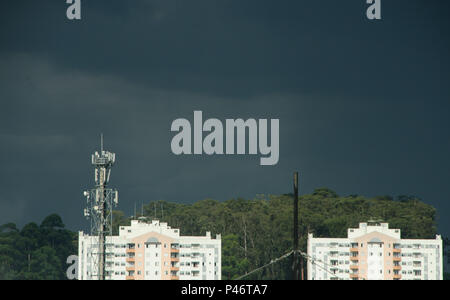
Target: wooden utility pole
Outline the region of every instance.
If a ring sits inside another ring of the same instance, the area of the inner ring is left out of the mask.
[[[294,240],[293,249],[294,253],[293,257],[294,261],[293,264],[294,280],[299,280],[300,278],[299,265],[299,261],[298,252],[299,248],[298,243],[299,245],[298,236],[298,172],[294,172],[294,226],[293,235]]]

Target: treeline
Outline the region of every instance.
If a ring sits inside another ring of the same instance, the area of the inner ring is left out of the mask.
[[[191,204],[181,204],[162,201],[150,202],[144,206],[143,215],[151,219],[155,218],[168,223],[171,227],[180,229],[182,235],[204,235],[206,231],[211,231],[213,237],[219,232],[222,236],[222,279],[233,279],[243,275],[283,255],[292,249],[293,233],[293,198],[291,194],[277,196],[260,196],[252,200],[234,199],[222,202],[208,199]],[[436,209],[415,197],[409,196],[400,196],[395,199],[389,196],[371,198],[355,195],[341,197],[328,188],[320,188],[310,194],[299,197],[299,236],[301,250],[306,251],[307,233],[311,232],[317,237],[346,237],[348,227],[358,227],[359,223],[371,220],[377,220],[388,222],[390,227],[401,229],[403,238],[435,238],[436,230]],[[249,276],[244,279],[292,279],[292,260],[288,258]],[[129,225],[129,219],[121,212],[116,210],[114,220],[116,233],[119,225]]]
[[[13,222],[0,226],[0,280],[62,280],[67,279],[66,274],[66,270],[68,266],[66,262],[67,257],[77,253],[77,237],[76,233],[66,229],[60,217],[56,214],[52,214],[44,219],[40,225],[33,223],[26,224],[20,231]]]
[[[143,206],[143,216],[165,222],[174,228],[180,228],[182,235],[204,235],[209,230],[214,238],[216,234],[222,234],[222,279],[235,279],[283,255],[292,249],[293,233],[293,198],[290,194],[276,196],[259,196],[252,200],[234,199],[222,202],[208,199],[189,204],[172,203],[164,201],[152,201]],[[301,250],[306,251],[307,232],[311,232],[317,237],[346,237],[348,227],[358,227],[359,222],[378,220],[388,222],[391,228],[401,228],[403,238],[434,238],[436,233],[436,210],[415,197],[409,196],[401,196],[394,199],[388,196],[371,198],[355,195],[342,197],[327,188],[322,188],[299,198],[299,234]],[[39,226],[32,222],[20,230],[13,224],[7,224],[0,227],[0,279],[66,279],[66,257],[77,253],[77,234],[66,229],[60,217],[56,215],[50,215]],[[276,263],[253,274],[244,279],[292,279],[292,260],[288,258]],[[119,211],[115,211],[113,221],[115,235],[120,225],[129,225],[131,219]]]

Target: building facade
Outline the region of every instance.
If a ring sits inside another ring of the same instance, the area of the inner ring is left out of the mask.
[[[441,236],[437,235],[435,239],[401,239],[401,233],[399,229],[389,229],[388,223],[359,223],[359,228],[349,228],[347,238],[315,238],[309,233],[307,249],[308,255],[308,280],[443,280],[443,244]]]
[[[164,223],[154,220],[150,223],[140,220],[131,220],[131,226],[120,226],[119,235],[107,237],[106,254],[106,279],[115,280],[221,280],[221,236],[217,235],[214,240],[208,231],[205,236],[180,236],[179,229],[174,229]],[[79,250],[78,279],[83,280],[93,280],[97,278],[98,268],[96,263],[98,247],[98,238],[79,232]]]

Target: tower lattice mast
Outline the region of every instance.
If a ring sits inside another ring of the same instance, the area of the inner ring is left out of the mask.
[[[107,276],[106,271],[106,259],[107,253],[106,236],[112,236],[112,213],[113,207],[117,206],[118,202],[118,191],[107,187],[110,177],[112,167],[115,162],[115,154],[107,151],[103,151],[103,135],[101,135],[101,148],[100,153],[96,151],[92,156],[92,164],[95,170],[95,188],[89,190],[84,192],[87,200],[87,207],[84,211],[84,215],[91,221],[91,236],[98,241],[97,247],[93,247],[92,254],[93,261],[92,278],[100,280],[105,280]]]

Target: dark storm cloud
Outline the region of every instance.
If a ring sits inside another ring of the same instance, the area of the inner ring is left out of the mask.
[[[20,1],[7,1],[0,13],[0,163],[0,223],[37,221],[52,211],[59,212],[74,230],[86,224],[81,215],[84,204],[81,193],[92,185],[93,178],[89,155],[99,146],[98,135],[103,131],[107,148],[117,153],[118,162],[113,171],[112,184],[119,189],[122,209],[131,212],[134,204],[156,199],[189,202],[209,197],[223,200],[238,196],[249,197],[262,193],[273,194],[289,192],[291,172],[295,169],[302,171],[302,190],[306,193],[319,186],[328,186],[345,195],[358,193],[371,196],[383,194],[415,194],[437,207],[442,217],[449,209],[446,187],[450,168],[449,149],[449,25],[446,19],[449,3],[442,1],[383,1],[383,22],[371,23],[364,19],[364,1],[189,1],[82,1],[82,22],[70,22],[65,17],[65,1]],[[180,117],[192,119],[192,111],[202,109],[205,117],[232,118],[280,118],[280,163],[274,167],[261,167],[257,157],[176,157],[170,153],[171,121]],[[440,231],[449,234],[450,221],[440,218]]]
[[[64,15],[65,5],[54,1],[26,1],[30,6],[26,10],[23,5],[2,12],[9,22],[2,27],[6,47],[11,51],[26,51],[46,56],[69,68],[112,73],[159,88],[230,94],[258,94],[276,91],[315,91],[325,86],[328,92],[364,94],[370,88],[374,94],[373,82],[384,78],[384,85],[392,90],[404,90],[411,85],[419,83],[436,87],[441,82],[431,81],[428,76],[443,59],[448,60],[444,48],[435,46],[449,45],[441,39],[449,33],[443,13],[435,7],[409,1],[398,1],[384,4],[385,20],[377,25],[364,21],[364,1],[291,1],[280,4],[270,1],[136,1],[132,4],[122,1],[83,1],[83,22],[67,22]],[[406,70],[409,74],[408,78],[402,78]],[[347,76],[341,76],[344,69]]]

